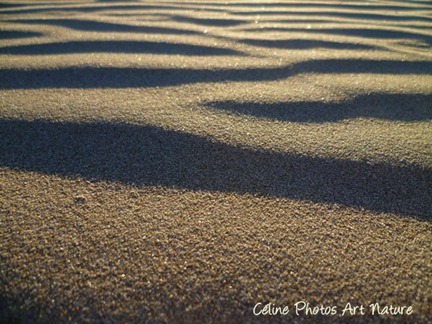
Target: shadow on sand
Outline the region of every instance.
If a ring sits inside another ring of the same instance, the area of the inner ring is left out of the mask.
[[[4,30],[0,31],[0,39],[10,39],[27,38],[43,36],[43,34],[38,32],[21,31],[9,30]]]
[[[173,21],[190,23],[203,26],[224,27],[229,27],[236,26],[247,23],[249,22],[247,20],[225,19],[209,19],[190,17],[177,15],[173,15],[169,17]]]
[[[115,32],[124,33],[145,33],[149,34],[153,33],[162,34],[202,34],[195,31],[164,27],[148,26],[137,26],[131,25],[97,21],[93,20],[71,19],[21,19],[17,20],[13,20],[7,21],[21,24],[44,25],[49,25],[68,28],[79,31],[100,32],[107,32],[111,33]]]
[[[407,11],[428,10],[432,9],[432,7],[428,2],[409,1],[410,4],[415,3],[425,5],[423,6],[396,6],[392,4],[377,5],[377,4],[369,5],[371,4],[361,4],[357,3],[353,4],[339,3],[341,2],[329,3],[319,2],[315,3],[311,2],[301,2],[293,1],[291,2],[240,2],[206,2],[202,3],[194,2],[182,2],[182,4],[194,5],[196,6],[200,5],[207,6],[223,7],[230,8],[228,7],[252,8],[256,7],[261,8],[292,8],[296,9],[301,8],[324,9],[347,9],[377,11],[381,10],[396,11]],[[168,4],[179,4],[175,2],[165,2]]]
[[[414,165],[398,166],[334,159],[328,159],[239,148],[190,134],[167,130],[152,126],[137,126],[126,124],[100,123],[87,123],[83,124],[64,122],[8,120],[2,119],[0,123],[0,166],[16,169],[96,180],[111,181],[137,185],[156,185],[193,190],[245,193],[329,203],[336,203],[381,212],[390,212],[424,218],[430,217],[432,201],[432,173],[430,169],[423,169]]]
[[[308,39],[295,39],[275,40],[253,39],[245,39],[239,41],[241,42],[250,45],[270,48],[289,49],[304,49],[323,48],[334,49],[347,50],[345,49],[354,50],[361,50],[382,49],[382,47],[375,46],[356,43],[344,42],[328,41]]]
[[[81,6],[74,5],[70,6],[66,3],[55,6],[35,7],[31,8],[27,7],[25,8],[5,11],[5,13],[10,14],[28,14],[49,12],[53,12],[60,13],[58,12],[72,13],[76,12],[85,13],[94,13],[121,10],[119,11],[127,10],[138,11],[136,12],[149,10],[153,11],[161,11],[165,10],[169,11],[180,10],[184,10],[184,8],[177,6],[170,6],[166,5],[162,6],[156,5],[113,5],[107,6],[101,5],[90,5],[92,6],[80,5]],[[212,11],[223,11],[221,10],[215,9]]]
[[[411,121],[432,120],[432,95],[418,94],[409,94],[411,95],[398,94],[374,93],[373,94],[358,96],[353,99],[339,103],[309,102],[283,102],[270,104],[264,103],[225,101],[208,102],[207,107],[214,109],[229,111],[245,115],[260,117],[283,121],[316,123],[329,122],[335,122],[346,119],[364,117],[392,120]]]
[[[407,22],[412,21],[430,23],[432,18],[418,15],[396,15],[375,13],[372,11],[366,12],[350,12],[328,11],[298,11],[300,10],[292,11],[275,11],[264,10],[262,11],[246,11],[230,12],[234,15],[239,16],[271,16],[312,17],[317,17],[330,19],[333,18],[354,19],[353,23],[358,23],[359,20],[374,20],[378,21],[382,20],[396,22]],[[284,22],[289,22],[289,20],[273,20],[275,21]]]
[[[296,33],[319,34],[346,36],[350,36],[372,39],[410,39],[421,40],[430,44],[432,44],[432,37],[424,34],[412,32],[385,29],[369,28],[320,28],[315,29],[297,28],[272,27],[268,27],[264,28],[259,28],[245,29],[245,31],[252,32],[273,32]]]
[[[201,56],[220,55],[243,55],[240,52],[225,48],[219,48],[206,46],[185,44],[160,42],[136,41],[72,41],[67,42],[21,45],[0,48],[0,54],[31,55],[71,54],[76,53],[140,53],[193,55]]]
[[[319,60],[307,61],[288,66],[264,69],[260,68],[236,69],[219,69],[215,70],[205,69],[155,69],[108,67],[74,67],[47,69],[34,69],[30,70],[18,69],[0,69],[0,89],[63,88],[117,88],[140,87],[173,86],[185,84],[236,81],[235,82],[272,81],[285,79],[296,74],[307,73],[353,73],[402,74],[432,74],[432,62],[418,61],[405,61],[348,59],[344,60],[330,59],[328,60]]]

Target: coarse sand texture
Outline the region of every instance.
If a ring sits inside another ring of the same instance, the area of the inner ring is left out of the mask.
[[[432,323],[432,3],[428,1],[335,1],[271,0],[199,1],[195,0],[133,1],[88,0],[52,1],[4,0],[0,5],[0,323]]]

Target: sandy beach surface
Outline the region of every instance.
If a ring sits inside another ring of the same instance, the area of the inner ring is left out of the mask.
[[[217,323],[370,322],[431,323],[432,317],[432,3],[428,1],[175,1],[5,1],[0,6],[0,323]]]

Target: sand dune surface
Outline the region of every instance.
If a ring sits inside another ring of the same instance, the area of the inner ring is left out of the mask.
[[[432,321],[432,8],[430,1],[270,1],[167,1],[49,1],[5,0],[0,5],[0,323],[162,323],[371,322],[427,323]]]

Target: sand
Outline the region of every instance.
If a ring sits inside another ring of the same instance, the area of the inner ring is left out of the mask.
[[[432,5],[426,1],[157,1],[55,1],[51,2],[5,1],[0,7],[0,322],[77,323],[174,322],[196,323],[277,322],[380,322],[385,321],[423,323],[432,322]],[[275,315],[264,315],[268,303]],[[310,313],[299,306],[309,304]]]

